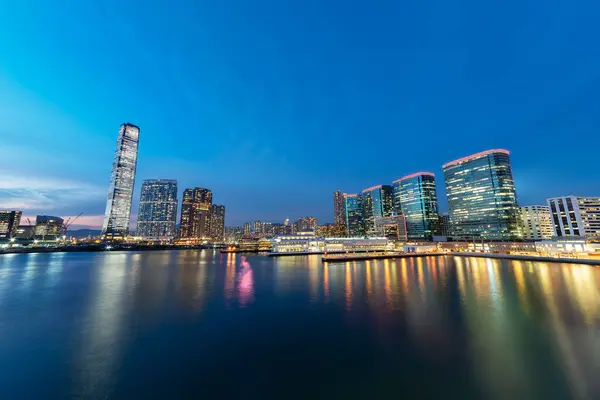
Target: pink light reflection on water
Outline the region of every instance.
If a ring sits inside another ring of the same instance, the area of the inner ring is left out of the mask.
[[[238,273],[237,285],[238,297],[241,307],[246,306],[254,300],[253,292],[254,286],[253,271],[250,264],[247,260],[245,256],[242,256],[240,265],[242,266],[242,270]]]

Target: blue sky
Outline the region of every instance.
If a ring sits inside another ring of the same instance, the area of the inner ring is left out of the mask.
[[[477,1],[473,0],[375,1],[114,1],[53,1],[32,0],[3,3],[0,23],[0,208],[22,208],[28,216],[43,213],[66,216],[85,212],[82,225],[95,225],[103,213],[117,131],[122,122],[132,122],[142,127],[134,212],[143,178],[177,178],[181,187],[205,186],[214,190],[214,202],[227,205],[227,225],[258,219],[277,221],[312,214],[321,222],[332,221],[332,191],[355,192],[421,170],[436,172],[441,203],[445,205],[441,167],[442,163],[489,148],[509,148],[521,204],[543,203],[547,197],[559,195],[600,195],[598,149],[600,142],[600,54],[598,50],[600,3],[596,1]]]

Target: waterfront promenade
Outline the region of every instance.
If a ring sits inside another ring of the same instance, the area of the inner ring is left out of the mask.
[[[358,261],[384,259],[409,258],[421,257],[442,256],[448,255],[466,257],[487,258],[513,260],[545,262],[582,264],[594,266],[600,266],[600,257],[596,258],[588,257],[559,257],[510,254],[486,253],[458,252],[429,252],[427,253],[380,253],[346,254],[324,255],[321,261],[331,263],[337,262]]]

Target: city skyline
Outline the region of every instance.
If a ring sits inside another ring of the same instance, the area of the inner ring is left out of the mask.
[[[370,6],[368,17],[358,4],[333,1],[319,7],[262,1],[231,11],[225,4],[193,5],[182,9],[164,4],[146,15],[134,12],[141,5],[113,3],[101,12],[85,5],[60,9],[37,1],[8,3],[0,32],[12,39],[3,43],[0,65],[0,208],[22,210],[24,218],[46,213],[66,218],[84,212],[77,225],[101,228],[111,159],[114,154],[114,128],[124,121],[131,121],[142,129],[137,180],[174,177],[180,184],[179,199],[184,187],[207,187],[219,194],[219,203],[227,205],[227,226],[258,219],[276,222],[313,214],[319,221],[331,222],[331,192],[337,190],[349,193],[417,171],[430,171],[441,178],[441,164],[488,148],[509,149],[520,204],[542,205],[555,196],[596,196],[600,178],[595,172],[594,146],[581,146],[576,159],[548,157],[567,139],[583,144],[598,131],[598,57],[589,49],[600,30],[592,17],[597,4],[556,4],[544,10],[544,18],[528,18],[527,7],[514,0],[504,2],[490,25],[466,12],[471,7],[490,10],[479,1],[451,7],[440,2],[441,12],[425,4],[405,5],[387,3]],[[448,211],[441,179],[436,180],[440,212]],[[138,212],[135,199],[129,225],[134,227]],[[378,141],[366,147],[364,138],[372,133]],[[133,198],[138,200],[142,185],[135,185]],[[41,30],[47,20],[57,21],[50,29]],[[395,157],[392,148],[410,149]],[[125,55],[136,62],[123,62]]]

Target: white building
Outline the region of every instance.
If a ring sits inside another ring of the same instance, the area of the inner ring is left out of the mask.
[[[520,231],[524,240],[544,240],[551,239],[554,235],[550,210],[549,206],[537,205],[530,206],[522,206],[517,209],[518,223]]]
[[[550,209],[554,233],[558,237],[582,237],[588,239],[600,239],[600,197],[589,197],[567,196],[548,199],[547,202]]]
[[[377,251],[385,251],[389,249],[390,242],[386,237],[372,238],[325,238],[314,234],[314,232],[299,232],[301,233],[290,235],[280,235],[275,237],[271,240],[273,247],[271,255],[299,254],[332,253],[358,252]]]

